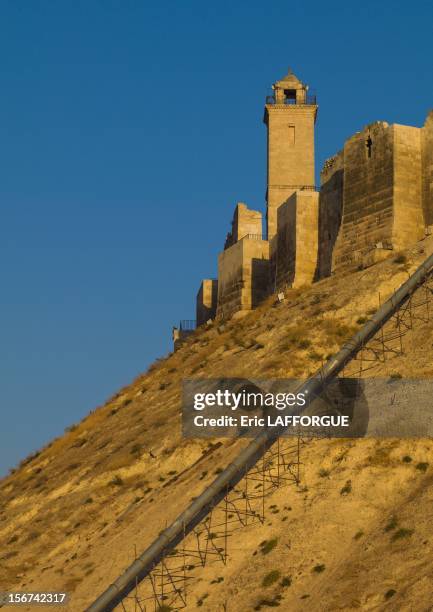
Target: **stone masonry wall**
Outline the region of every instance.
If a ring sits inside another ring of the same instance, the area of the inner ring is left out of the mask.
[[[305,284],[311,284],[315,277],[317,265],[318,249],[319,192],[307,191],[296,191],[285,203],[278,208],[276,270],[276,284],[278,289],[284,286],[298,287]]]
[[[321,184],[319,200],[319,219],[318,258],[315,279],[316,280],[329,276],[332,270],[332,255],[334,248],[340,229],[343,205],[344,156],[343,151],[339,151],[333,158],[327,159],[321,172]]]
[[[237,205],[234,212],[232,223],[232,230],[227,236],[225,246],[227,248],[247,235],[252,235],[258,238],[262,239],[262,214],[258,211],[249,209],[245,203],[240,202]]]
[[[248,234],[262,238],[262,214],[258,211],[249,209],[245,203],[238,203],[235,212],[233,223],[233,232],[234,240],[238,241]]]
[[[392,245],[395,250],[405,249],[425,236],[425,223],[423,211],[422,192],[421,130],[419,128],[394,124],[392,127],[394,140],[394,179]]]
[[[397,125],[389,125],[383,122],[379,122],[366,127],[362,132],[353,135],[345,144],[343,155],[343,170],[342,187],[343,201],[341,225],[332,257],[332,272],[347,268],[362,267],[389,255],[389,250],[397,250],[405,248],[423,237],[425,222],[423,211],[422,194],[421,129],[412,127]],[[329,195],[324,191],[325,201],[329,199]],[[322,251],[322,262],[325,255]]]
[[[392,224],[393,220],[394,154],[393,156],[394,136],[393,129],[387,123],[379,122],[369,126],[346,141],[343,153],[344,160],[343,205],[341,225],[332,258],[332,272],[349,267],[362,265],[363,258],[379,244],[381,249],[391,248]],[[371,139],[371,153],[366,145]]]
[[[255,307],[267,295],[269,276],[269,245],[267,241],[244,238],[222,252],[221,252],[218,259],[218,297],[217,316],[230,317],[235,311],[249,310]]]
[[[197,326],[203,325],[205,323],[210,319],[214,319],[216,315],[218,287],[218,281],[214,279],[204,279],[201,284],[196,300],[196,320]]]
[[[262,240],[262,217],[260,212],[251,210],[242,202],[237,204],[225,246],[218,260],[218,281],[206,279],[203,283],[197,297],[197,321],[199,325],[216,316],[229,317],[236,312],[253,309],[271,292],[287,286],[296,287],[319,280],[333,273],[367,266],[415,243],[424,236],[426,226],[433,226],[433,110],[428,116],[423,128],[375,122],[349,138],[340,152],[326,161],[321,173],[320,195],[313,187],[314,161],[314,123],[317,106],[286,108],[278,104],[266,106],[265,119],[268,125],[268,183],[267,202],[269,241]],[[290,183],[296,178],[304,187]]]
[[[426,227],[427,226],[433,225],[433,110],[428,115],[424,126],[422,130],[422,152],[423,162],[422,166],[423,184],[423,209]]]
[[[267,212],[268,240],[272,241],[277,232],[277,211],[279,206],[286,201],[294,191],[302,186],[308,186],[313,189],[315,184],[314,169],[314,129],[317,106],[282,105],[267,105],[265,112],[265,121],[268,127],[268,167]]]

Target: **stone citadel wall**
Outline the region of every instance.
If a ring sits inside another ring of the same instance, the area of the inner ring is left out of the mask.
[[[326,161],[321,172],[321,184],[319,200],[318,231],[318,256],[315,276],[315,280],[329,276],[332,271],[332,256],[339,233],[340,229],[343,206],[343,187],[344,165],[344,153],[341,151],[333,157]]]
[[[365,267],[410,246],[431,232],[433,224],[433,110],[429,114],[422,128],[382,122],[372,123],[346,140],[342,150],[326,161],[321,171],[319,192],[314,189],[314,125],[318,107],[314,98],[309,98],[308,88],[289,71],[288,75],[274,85],[275,94],[265,105],[265,120],[268,130],[267,216],[268,240],[262,238],[262,213],[249,209],[245,203],[237,203],[225,247],[218,259],[218,281],[204,280],[197,297],[197,323],[201,324],[214,317],[228,318],[238,311],[246,311],[256,307],[268,294],[312,283],[333,274]]]
[[[217,315],[226,318],[238,311],[254,309],[268,294],[269,288],[269,242],[262,240],[245,237],[220,253],[218,260],[218,290]]]
[[[204,279],[201,284],[196,299],[196,320],[197,326],[202,325],[211,319],[214,319],[216,315],[216,311],[218,291],[218,279]]]
[[[285,203],[278,208],[277,227],[276,278],[276,288],[286,286],[297,287],[312,283],[315,277],[318,254],[318,231],[319,193],[310,190],[300,191],[295,192]]]
[[[431,111],[426,120],[422,133],[421,141],[422,143],[422,157],[423,193],[423,211],[427,226],[433,225],[433,111]]]
[[[339,163],[342,174],[337,190],[331,197],[337,200],[341,206],[341,223],[332,253],[331,269],[322,268],[322,273],[339,271],[367,265],[388,255],[390,251],[403,249],[423,238],[427,222],[424,212],[422,194],[421,129],[379,122],[369,126],[346,141]],[[324,209],[329,209],[329,184],[331,168],[322,171]],[[327,245],[322,244],[322,259],[330,255]],[[336,225],[328,218],[329,226],[324,229],[332,234]]]

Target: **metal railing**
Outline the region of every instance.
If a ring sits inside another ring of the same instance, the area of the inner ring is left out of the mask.
[[[263,234],[251,234],[249,233],[242,236],[240,240],[247,239],[260,241],[263,240],[262,235]]]
[[[278,104],[289,105],[317,105],[317,98],[316,94],[307,94],[304,101],[300,101],[293,98],[285,98],[281,101],[279,101]],[[266,104],[274,105],[277,104],[276,100],[275,95],[267,95],[266,98]]]
[[[289,189],[299,191],[297,190],[303,191],[307,190],[308,191],[316,191],[318,190],[317,186],[313,185],[309,185],[301,184],[296,185],[290,184],[292,185],[287,185],[269,184],[268,186],[268,190],[271,189]]]
[[[181,320],[179,324],[179,329],[182,331],[192,331],[196,329],[196,320]]]

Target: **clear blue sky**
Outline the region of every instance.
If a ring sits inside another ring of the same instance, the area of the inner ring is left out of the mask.
[[[152,2],[124,0],[47,1],[18,2],[0,1],[0,255],[1,283],[0,294],[1,422],[0,474],[78,420],[145,369],[150,362],[171,350],[170,329],[180,318],[194,318],[194,299],[201,278],[216,275],[216,255],[221,249],[237,199],[263,210],[265,189],[265,128],[262,123],[264,98],[272,82],[285,74],[289,66],[318,93],[317,166],[342,146],[344,139],[374,119],[421,125],[429,108],[433,107],[433,10],[431,2],[304,2],[284,1]]]

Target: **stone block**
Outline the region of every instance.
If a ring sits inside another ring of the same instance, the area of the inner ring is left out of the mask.
[[[217,306],[218,286],[218,281],[215,279],[204,279],[201,284],[196,299],[196,316],[197,326],[202,325],[210,320],[215,318]]]
[[[218,297],[217,316],[230,317],[237,311],[250,310],[255,307],[268,295],[269,281],[269,242],[245,237],[220,253],[218,260]]]
[[[297,191],[278,209],[277,234],[277,249],[275,267],[276,283],[277,287],[289,286],[294,287],[312,283],[315,279],[318,260],[318,232],[319,210],[319,193],[308,190],[303,191]]]

